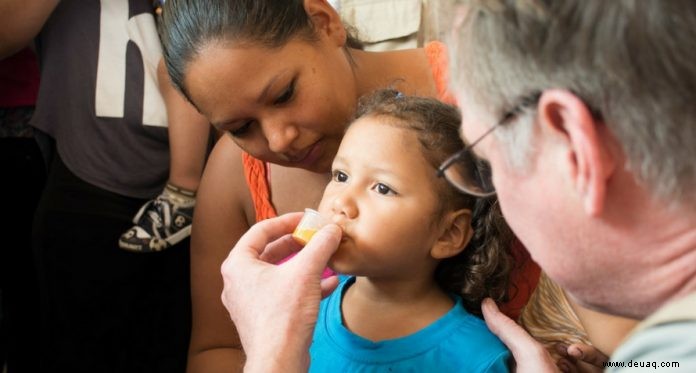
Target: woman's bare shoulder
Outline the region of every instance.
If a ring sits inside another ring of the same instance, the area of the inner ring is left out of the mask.
[[[243,210],[246,216],[250,205],[251,198],[246,181],[242,161],[242,150],[227,136],[222,136],[217,142],[207,161],[199,191],[199,197],[204,197],[219,206],[224,206],[232,209],[237,208]]]

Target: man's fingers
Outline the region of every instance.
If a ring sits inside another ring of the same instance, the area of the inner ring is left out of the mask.
[[[303,267],[310,273],[314,273],[321,274],[328,262],[330,258],[337,249],[340,242],[342,231],[336,224],[328,224],[320,229],[312,238],[309,242],[298,254],[293,260],[300,262]]]
[[[516,357],[518,352],[522,354],[528,352],[535,352],[540,346],[524,329],[500,311],[494,301],[487,297],[482,304],[482,310],[486,323],[491,331],[500,338],[503,343],[508,347]]]
[[[243,251],[236,255],[246,254],[257,258],[266,248],[268,244],[293,231],[299,222],[302,216],[301,212],[291,213],[259,222],[255,224],[243,235],[234,247]]]
[[[567,350],[568,355],[587,363],[599,367],[603,367],[603,363],[608,362],[608,356],[603,353],[593,346],[584,344],[571,344]]]
[[[520,326],[507,316],[501,313],[494,301],[487,297],[482,303],[482,311],[487,325],[492,332],[499,337],[502,342],[508,347],[514,358],[515,362],[515,369],[517,373],[527,373],[558,372],[558,368],[548,352],[543,347],[543,346],[532,337]]]
[[[577,373],[578,369],[576,365],[567,359],[565,358],[560,358],[557,363],[557,365],[560,371],[564,373]]]
[[[299,251],[303,247],[293,239],[291,234],[286,234],[277,240],[269,244],[261,254],[260,259],[266,262],[276,264],[290,256],[290,255]]]
[[[338,275],[337,277],[335,275],[321,280],[321,295],[322,299],[326,297],[332,293],[337,287],[339,283]]]

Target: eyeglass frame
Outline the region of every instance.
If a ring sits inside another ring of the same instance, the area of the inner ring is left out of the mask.
[[[523,96],[513,108],[505,112],[499,121],[498,121],[477,139],[465,147],[448,158],[437,168],[437,177],[444,177],[449,183],[462,192],[479,197],[486,197],[494,195],[496,193],[495,189],[488,193],[482,193],[473,191],[467,186],[459,183],[446,176],[446,170],[456,163],[460,161],[470,152],[475,157],[471,151],[473,147],[480,142],[497,128],[510,122],[522,113],[527,107],[537,104],[543,91],[535,91],[527,95]]]

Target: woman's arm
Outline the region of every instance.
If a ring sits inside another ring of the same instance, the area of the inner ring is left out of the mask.
[[[50,15],[58,4],[58,0],[5,0],[0,3],[0,60],[12,55],[31,43],[32,39],[37,35]]]
[[[187,371],[191,373],[200,372],[228,372],[241,371],[244,363],[244,355],[235,327],[221,301],[220,297],[223,287],[220,266],[238,240],[249,227],[244,201],[251,201],[242,168],[241,151],[228,136],[223,136],[217,143],[209,158],[200,184],[192,228],[191,255],[191,286],[193,314],[192,329]]]

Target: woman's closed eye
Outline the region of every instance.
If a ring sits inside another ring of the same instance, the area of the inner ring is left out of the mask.
[[[390,187],[385,184],[381,183],[376,183],[371,189],[382,195],[398,195],[398,193]]]
[[[233,130],[228,130],[229,133],[234,137],[241,137],[245,135],[249,130],[254,121],[252,120],[248,120],[250,121],[247,121],[241,126]]]
[[[273,103],[275,105],[280,105],[289,101],[293,96],[295,91],[295,87],[296,81],[294,78],[282,93],[277,97]]]

